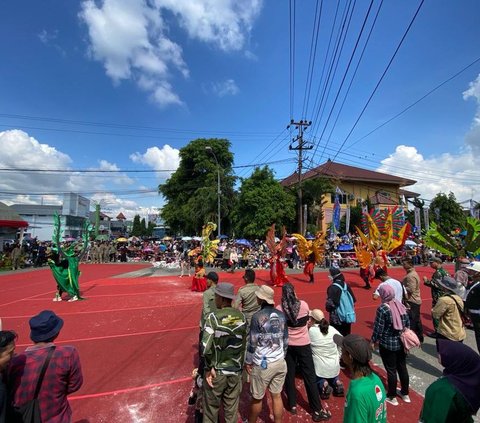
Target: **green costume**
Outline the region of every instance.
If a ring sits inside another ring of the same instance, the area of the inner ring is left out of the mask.
[[[86,251],[89,243],[89,235],[91,231],[91,226],[88,221],[85,221],[83,235],[82,233],[83,243],[81,249],[77,252],[73,243],[63,250],[60,243],[61,225],[60,218],[57,213],[54,216],[54,231],[52,239],[53,248],[57,253],[57,260],[48,259],[48,263],[52,271],[54,278],[57,283],[59,293],[66,292],[73,298],[84,299],[80,296],[79,285],[79,278],[80,274],[79,267],[79,262]]]

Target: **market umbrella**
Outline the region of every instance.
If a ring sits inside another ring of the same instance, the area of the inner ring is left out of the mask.
[[[252,247],[251,243],[248,240],[244,239],[239,239],[234,242],[238,245],[240,245],[248,247]]]
[[[203,239],[200,237],[196,236],[195,235],[192,239],[196,241],[200,241]]]
[[[350,244],[342,244],[338,246],[337,250],[340,251],[349,251],[354,249],[354,246]]]
[[[417,246],[417,243],[411,240],[406,240],[405,243],[405,245],[410,246]]]
[[[172,239],[172,237],[166,236],[162,238],[162,241],[171,241]]]
[[[121,237],[117,239],[117,242],[128,242],[128,239],[124,237]]]
[[[186,236],[185,236],[180,239],[183,241],[191,241],[192,239],[192,237]]]
[[[71,242],[76,241],[76,238],[71,237],[67,237],[63,240],[66,242]]]

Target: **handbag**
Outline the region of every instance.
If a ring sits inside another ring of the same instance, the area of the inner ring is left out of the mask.
[[[42,423],[41,417],[38,397],[39,393],[45,374],[54,351],[56,347],[54,345],[48,353],[44,363],[43,364],[36,387],[33,399],[22,405],[18,407],[14,407],[14,417],[16,423]]]
[[[405,352],[407,353],[413,348],[420,347],[421,344],[419,339],[415,332],[409,328],[404,328],[400,334],[400,339],[404,347]]]

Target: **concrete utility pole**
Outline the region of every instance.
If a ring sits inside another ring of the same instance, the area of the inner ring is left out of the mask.
[[[309,143],[303,139],[304,127],[306,128],[311,125],[311,121],[307,122],[302,120],[296,122],[292,119],[290,123],[287,127],[288,130],[293,124],[298,131],[298,134],[292,141],[289,147],[289,150],[294,150],[298,151],[298,187],[297,191],[298,199],[298,214],[297,218],[298,226],[298,232],[303,235],[305,234],[306,224],[304,227],[303,210],[303,196],[302,187],[303,155],[303,150],[311,150],[314,146],[310,143]],[[297,143],[296,147],[293,143]]]

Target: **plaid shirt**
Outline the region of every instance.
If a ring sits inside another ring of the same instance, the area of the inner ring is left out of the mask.
[[[39,402],[42,421],[50,423],[70,423],[72,412],[66,397],[81,388],[83,379],[78,351],[72,346],[56,346],[43,380],[39,395]],[[9,390],[12,394],[12,402],[14,406],[21,406],[33,399],[38,377],[49,350],[54,344],[50,343],[45,345],[29,347],[21,354],[13,358],[8,369],[7,380]]]
[[[387,304],[381,304],[376,311],[376,316],[374,324],[374,328],[371,342],[379,342],[380,345],[391,351],[398,351],[403,347],[400,338],[400,331],[393,328],[392,314]],[[401,316],[403,327],[410,327],[409,318],[407,312]]]

